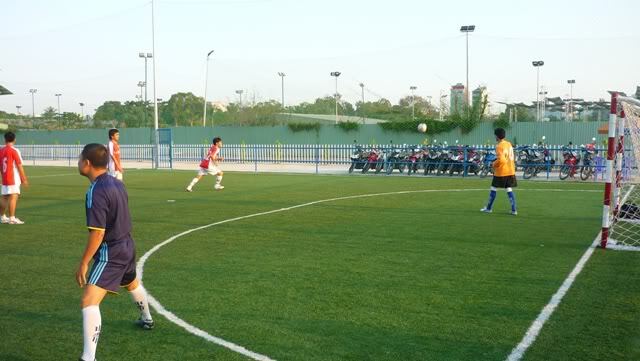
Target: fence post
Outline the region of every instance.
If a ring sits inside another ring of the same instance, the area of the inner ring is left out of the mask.
[[[257,173],[258,169],[258,161],[257,157],[258,145],[256,144],[253,145],[254,163],[254,172]]]
[[[463,173],[463,177],[467,177],[468,173],[468,147],[464,147],[464,158],[463,165],[464,169]]]
[[[316,175],[319,174],[319,170],[320,154],[320,145],[318,144],[316,144],[316,149],[315,147],[316,152],[315,156],[316,160]]]

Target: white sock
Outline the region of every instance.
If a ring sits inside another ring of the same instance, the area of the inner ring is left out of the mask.
[[[199,181],[198,178],[194,178],[191,182],[187,188],[191,189],[195,184]]]
[[[96,352],[97,345],[101,330],[101,316],[99,306],[95,305],[82,308],[83,320],[83,336],[84,344],[83,353],[81,358],[86,361],[94,361]]]
[[[219,175],[217,176],[216,177],[216,185],[220,185],[223,176]]]
[[[130,292],[132,298],[134,302],[138,308],[140,312],[141,318],[144,320],[151,321],[152,319],[149,308],[148,303],[147,293],[143,286],[139,285],[137,288]]]

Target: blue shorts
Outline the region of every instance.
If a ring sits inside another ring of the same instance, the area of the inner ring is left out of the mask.
[[[87,283],[91,284],[112,292],[117,292],[120,287],[124,287],[130,284],[136,279],[135,246],[133,240],[128,239],[123,241],[113,242],[103,242],[93,258],[94,260]]]

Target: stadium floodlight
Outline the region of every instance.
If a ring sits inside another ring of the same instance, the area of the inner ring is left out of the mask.
[[[147,96],[148,90],[147,83],[148,85],[147,72],[147,65],[148,59],[153,58],[153,54],[149,53],[139,52],[139,58],[144,58],[145,62],[145,66],[144,91],[144,98],[145,110],[143,113],[144,121],[145,126],[146,124],[146,114]]]
[[[60,118],[62,114],[60,108],[60,97],[63,95],[60,93],[56,93],[55,95],[57,98],[58,110],[58,114]]]
[[[415,86],[410,86],[412,101],[411,99],[412,111],[412,120],[415,120],[415,98],[414,91],[418,88]]]
[[[85,103],[81,102],[79,102],[79,104],[81,108],[81,116],[84,121],[84,109]]]
[[[536,94],[536,108],[537,106],[536,115],[536,121],[540,121],[541,112],[540,110],[539,91],[540,93],[539,82],[540,67],[544,66],[544,61],[538,60],[540,61],[532,61],[532,65],[537,69],[537,73]]]
[[[35,108],[34,95],[37,91],[37,89],[30,89],[29,92],[31,93],[32,99],[32,117],[34,121],[35,119]]]
[[[570,86],[570,97],[569,101],[567,105],[569,117],[572,122],[573,119],[573,108],[572,110],[573,102],[573,86],[575,83],[575,79],[571,79],[567,80],[567,82]]]
[[[341,74],[341,72],[337,71],[335,71],[330,73],[330,77],[331,76],[335,77],[335,124],[339,123],[338,122],[338,103],[339,99],[338,86],[338,78]]]
[[[207,104],[207,98],[208,78],[209,58],[212,53],[214,53],[214,50],[212,50],[207,53],[206,60],[205,84],[204,99],[203,123],[203,127],[206,127]]]
[[[284,110],[285,106],[284,89],[284,79],[286,75],[284,72],[278,72],[278,76],[282,77],[281,78],[281,106]]]
[[[239,95],[239,107],[242,108],[242,97],[243,91],[241,88],[240,90],[236,90],[235,93]]]
[[[16,104],[17,114],[18,115],[20,115],[20,110],[22,107],[23,106],[17,105]]]
[[[366,119],[364,111],[364,107],[365,99],[364,92],[365,84],[363,83],[359,83],[359,85],[361,88],[361,93],[362,91],[361,97],[362,95],[362,101],[361,105],[362,109],[362,123],[365,124],[365,119]]]
[[[468,107],[469,103],[469,33],[474,32],[475,30],[475,25],[464,25],[466,26],[461,26],[460,31],[466,34],[466,80],[465,97],[465,101]]]

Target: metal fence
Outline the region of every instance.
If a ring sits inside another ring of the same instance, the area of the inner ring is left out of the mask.
[[[417,148],[424,151],[437,150],[452,150],[464,152],[463,166],[465,169],[464,176],[468,175],[466,170],[471,164],[468,155],[475,151],[480,152],[490,151],[495,148],[482,145],[458,146],[433,146],[386,144],[372,145],[320,144],[295,145],[291,144],[225,144],[220,152],[225,164],[232,164],[250,166],[249,170],[258,171],[259,165],[278,165],[295,164],[308,167],[318,173],[321,167],[333,166],[335,170],[347,170],[352,161],[352,156],[357,148],[362,152],[376,151],[382,154],[398,149],[408,152]],[[83,145],[17,145],[25,161],[53,161],[64,162],[71,166],[75,163],[82,149]],[[168,144],[159,146],[167,149],[161,149],[160,154],[168,156],[173,168],[181,163],[195,166],[207,153],[210,145],[196,144],[187,145],[181,144]],[[151,145],[120,145],[121,159],[126,162],[153,162],[155,146]],[[548,153],[540,173],[548,178],[552,177],[552,173],[557,172],[563,164],[563,152],[568,148],[558,145],[546,145],[544,148]],[[595,178],[603,176],[606,148],[597,148],[594,156]],[[631,154],[628,150],[626,157],[626,168],[634,167]],[[537,145],[526,146],[522,145],[515,148],[516,154],[525,147],[538,149]],[[518,165],[520,170],[529,165],[519,161]],[[573,151],[580,152],[580,147],[573,147]]]

